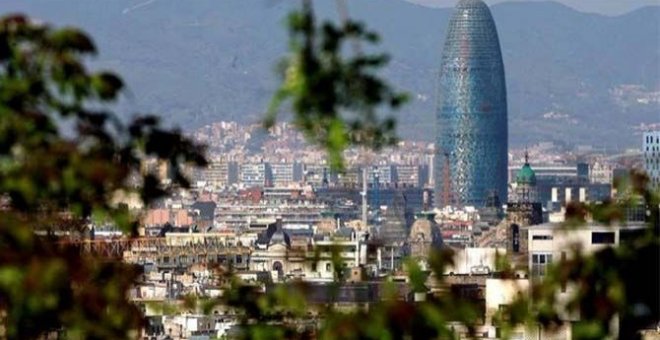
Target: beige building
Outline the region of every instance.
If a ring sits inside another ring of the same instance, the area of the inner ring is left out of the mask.
[[[618,245],[623,235],[624,239],[626,233],[628,233],[645,228],[645,224],[636,224],[624,226],[618,225],[609,226],[592,223],[589,223],[583,226],[572,228],[566,228],[560,223],[546,223],[527,228],[528,232],[528,250],[529,254],[528,263],[532,278],[539,278],[545,275],[547,266],[563,259],[568,259],[573,255],[571,250],[574,246],[578,246],[587,254],[592,253],[605,247]]]
[[[559,223],[549,223],[528,227],[528,245],[529,249],[528,262],[531,281],[543,279],[550,265],[560,263],[575,256],[574,249],[580,249],[582,253],[587,255],[608,247],[615,247],[631,235],[645,228],[645,224],[614,225],[608,226],[591,222],[581,226],[569,228]],[[570,285],[559,288],[556,297],[559,310],[565,310],[567,302],[575,295],[577,287]],[[565,312],[562,317],[567,322],[579,321],[579,313],[571,313]],[[616,317],[610,327],[613,331],[612,338],[616,338],[618,331],[618,320]]]
[[[329,281],[333,280],[336,269],[333,262],[333,251],[344,267],[351,268],[359,266],[366,256],[366,244],[356,237],[348,240],[341,240],[335,239],[317,240],[305,247],[295,246],[287,246],[286,242],[271,241],[265,248],[257,248],[252,252],[250,262],[250,271],[266,271],[271,272],[274,281],[279,281],[288,277],[299,278],[309,281]]]

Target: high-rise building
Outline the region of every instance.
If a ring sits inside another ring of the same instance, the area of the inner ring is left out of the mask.
[[[370,186],[372,186],[378,183],[378,185],[386,187],[395,185],[394,184],[398,181],[397,170],[396,166],[392,165],[380,165],[376,166],[370,166],[368,169],[367,181]]]
[[[399,186],[408,187],[417,187],[421,188],[425,187],[428,181],[429,177],[429,167],[425,164],[420,165],[397,165],[396,168],[397,178],[397,182]]]
[[[238,171],[238,164],[235,162],[229,162],[222,160],[212,160],[207,167],[198,173],[197,181],[204,182],[208,185],[216,187],[222,187],[237,183]]]
[[[649,177],[651,186],[656,188],[660,188],[660,131],[653,131],[644,133],[643,138],[644,168]]]
[[[272,186],[272,174],[270,164],[266,163],[246,163],[240,165],[240,180],[244,187],[248,188],[253,187],[265,187]]]
[[[284,187],[294,183],[294,163],[269,163],[271,169],[272,179],[272,185],[275,187]]]
[[[450,21],[442,56],[439,84],[439,99],[437,111],[437,129],[434,172],[437,206],[454,205],[483,206],[489,193],[494,190],[502,201],[507,198],[507,161],[508,135],[506,89],[503,65],[497,31],[489,9],[481,0],[460,0]]]

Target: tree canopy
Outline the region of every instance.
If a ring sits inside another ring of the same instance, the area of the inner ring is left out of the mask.
[[[64,330],[73,338],[126,338],[140,328],[142,318],[137,306],[127,300],[126,292],[140,273],[140,268],[82,255],[77,248],[58,242],[57,235],[72,237],[85,231],[93,221],[106,221],[131,234],[137,233],[138,220],[125,207],[113,205],[113,197],[119,193],[135,193],[147,204],[168,192],[154,173],[141,172],[141,165],[147,158],[156,158],[168,163],[174,174],[174,186],[188,186],[180,168],[186,163],[205,165],[200,147],[176,131],[162,128],[155,116],[138,116],[126,124],[107,108],[119,96],[124,84],[118,76],[110,72],[88,70],[85,59],[96,54],[96,49],[90,37],[75,28],[55,29],[20,15],[0,18],[0,189],[2,205],[0,216],[0,306],[4,337],[26,339]]]

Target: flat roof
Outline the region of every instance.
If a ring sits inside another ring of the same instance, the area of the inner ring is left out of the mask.
[[[553,229],[563,229],[568,230],[575,229],[580,230],[587,229],[620,229],[635,230],[647,228],[650,226],[643,222],[631,222],[624,224],[615,223],[608,225],[602,223],[596,222],[587,222],[581,225],[569,225],[565,223],[561,222],[549,222],[541,224],[524,227],[522,227],[530,230]]]

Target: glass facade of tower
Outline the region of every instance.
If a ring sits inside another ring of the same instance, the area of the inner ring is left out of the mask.
[[[436,116],[437,130],[435,165],[436,193],[435,198],[436,206],[457,205],[483,206],[489,193],[495,191],[501,200],[507,200],[507,163],[508,135],[506,89],[503,65],[497,31],[489,9],[481,0],[460,0],[450,21],[442,56],[439,85],[439,99]]]

